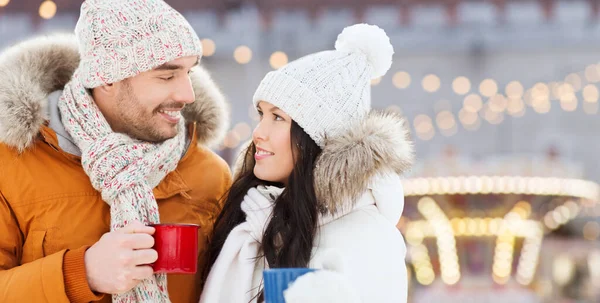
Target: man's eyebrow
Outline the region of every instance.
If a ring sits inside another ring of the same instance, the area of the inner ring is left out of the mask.
[[[158,71],[162,71],[177,70],[183,69],[183,66],[177,64],[165,63],[155,68],[154,70]]]
[[[178,64],[166,63],[155,68],[154,70],[159,71],[163,71],[180,70],[186,68],[183,66]],[[199,58],[194,65],[192,67],[198,66],[200,61]]]

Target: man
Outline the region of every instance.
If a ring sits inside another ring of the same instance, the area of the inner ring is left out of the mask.
[[[205,146],[220,139],[227,125],[227,113],[224,98],[206,71],[197,66],[202,50],[198,37],[185,18],[161,0],[88,0],[83,3],[74,35],[37,38],[17,45],[0,55],[0,302],[160,302],[198,302],[205,250],[213,223],[221,208],[219,201],[230,185],[231,177],[227,164]],[[158,256],[153,249],[153,230],[149,223],[199,223],[199,269],[197,275],[174,275],[154,274],[150,265]]]

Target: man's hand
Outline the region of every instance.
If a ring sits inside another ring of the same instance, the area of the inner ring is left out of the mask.
[[[153,275],[153,270],[150,264],[156,261],[158,257],[157,252],[153,250],[154,240],[152,236],[156,230],[152,227],[146,226],[141,223],[136,221],[119,230],[104,234],[101,239],[86,251],[85,256],[85,263],[86,273],[90,289],[98,293],[113,294],[118,294],[126,292],[130,290],[143,280]]]

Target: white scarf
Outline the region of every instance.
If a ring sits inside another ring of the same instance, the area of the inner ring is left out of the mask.
[[[244,198],[241,207],[246,215],[246,221],[235,227],[228,236],[218,257],[213,266],[205,284],[200,301],[202,303],[210,303],[217,302],[222,303],[233,302],[246,303],[251,301],[253,297],[251,290],[252,286],[252,280],[256,259],[259,253],[263,232],[271,217],[275,200],[281,193],[283,189],[275,187],[261,187],[250,189]]]

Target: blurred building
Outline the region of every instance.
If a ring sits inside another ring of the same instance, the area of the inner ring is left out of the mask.
[[[241,144],[249,139],[257,117],[250,101],[255,88],[266,73],[306,54],[333,48],[334,40],[344,27],[357,22],[377,24],[388,32],[396,52],[392,68],[385,77],[373,81],[373,108],[401,113],[405,117],[417,146],[418,163],[405,181],[406,213],[399,226],[404,232],[409,248],[408,265],[412,274],[411,300],[417,302],[599,302],[600,264],[598,186],[600,179],[600,121],[599,117],[600,43],[599,0],[255,0],[166,0],[187,17],[203,40],[205,55],[203,60],[231,102],[233,123],[226,139],[217,151],[231,163]],[[0,0],[0,49],[31,36],[44,33],[72,31],[76,22],[81,1],[65,0]]]
[[[414,277],[411,292],[414,302],[567,302],[574,300],[597,302],[600,296],[593,274],[599,270],[597,259],[600,252],[597,242],[600,230],[597,220],[599,213],[600,186],[594,182],[583,180],[581,166],[571,161],[561,159],[550,149],[546,156],[536,157],[521,155],[496,157],[490,156],[480,161],[457,156],[449,147],[443,156],[423,161],[404,182],[406,201],[404,214],[399,226],[405,236],[409,250],[408,260]]]
[[[590,179],[600,180],[600,165],[595,156],[600,147],[596,138],[600,123],[598,118],[598,52],[600,48],[600,27],[598,21],[598,1],[554,1],[550,0],[480,1],[436,0],[420,1],[280,0],[246,1],[242,0],[184,1],[168,1],[185,14],[204,40],[206,51],[204,62],[210,69],[233,104],[233,122],[242,124],[227,140],[227,147],[235,147],[250,135],[246,130],[253,125],[250,101],[253,92],[265,73],[287,62],[312,52],[332,48],[337,35],[344,26],[362,21],[378,24],[389,32],[396,51],[393,67],[384,78],[373,84],[373,107],[399,110],[405,114],[414,132],[419,156],[438,155],[445,145],[452,144],[460,154],[475,158],[490,154],[541,153],[553,145],[562,156],[582,162]],[[0,47],[5,47],[26,37],[41,33],[73,30],[81,1],[0,0]]]

